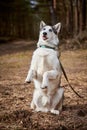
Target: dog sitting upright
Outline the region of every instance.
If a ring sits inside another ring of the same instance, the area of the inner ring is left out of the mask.
[[[41,20],[40,27],[40,31],[39,40],[37,44],[37,46],[38,48],[34,51],[31,63],[30,69],[28,73],[27,77],[25,81],[26,82],[30,83],[33,79],[35,87],[33,95],[33,98],[31,104],[31,108],[34,109],[36,110],[34,111],[39,111],[46,112],[50,111],[50,112],[55,114],[59,114],[59,113],[62,109],[62,104],[64,92],[64,89],[60,87],[61,77],[62,72],[58,58],[58,53],[57,49],[59,41],[58,36],[57,36],[59,32],[61,27],[61,23],[59,23],[53,26],[49,26],[47,25],[42,21]]]

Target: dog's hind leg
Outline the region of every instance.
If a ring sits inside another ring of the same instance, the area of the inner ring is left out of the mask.
[[[64,96],[64,92],[62,96],[62,97],[57,107],[55,108],[58,109],[61,113],[63,106]]]
[[[35,111],[39,112],[39,111],[47,113],[49,110],[46,108],[36,108]]]
[[[62,106],[64,95],[64,89],[63,88],[59,88],[56,94],[53,98],[51,109],[51,113],[55,113],[54,114],[58,113],[62,110]],[[55,110],[58,105],[58,109],[57,107],[58,110]],[[57,111],[58,111],[58,112],[57,113]]]
[[[59,115],[59,110],[50,109],[52,110],[49,111],[53,114]]]

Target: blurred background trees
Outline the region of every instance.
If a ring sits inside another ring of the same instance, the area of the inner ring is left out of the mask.
[[[41,20],[45,21],[47,24],[51,24],[52,25],[58,23],[56,22],[61,22],[62,24],[61,38],[64,37],[62,38],[76,37],[84,31],[87,31],[87,0],[47,0],[0,0],[0,39],[8,37],[15,39],[15,38],[19,38],[28,39],[26,38],[33,39],[37,39],[38,37],[39,29],[39,25]]]

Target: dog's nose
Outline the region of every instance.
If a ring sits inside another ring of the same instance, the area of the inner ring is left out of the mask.
[[[43,35],[46,36],[48,34],[45,32],[43,32]]]

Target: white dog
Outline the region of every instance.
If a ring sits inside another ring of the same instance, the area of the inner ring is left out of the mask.
[[[31,63],[30,69],[28,73],[27,77],[25,81],[30,83],[33,79],[35,86],[34,92],[33,94],[33,98],[31,104],[31,108],[36,110],[37,111],[47,112],[50,111],[50,112],[58,115],[62,108],[62,104],[64,92],[64,89],[60,87],[61,76],[62,72],[58,58],[58,56],[57,47],[59,42],[57,34],[59,33],[61,27],[61,23],[59,23],[53,26],[52,27],[47,25],[42,21],[41,21],[40,25],[40,29],[39,42],[38,40],[37,46],[38,48],[34,51]]]

